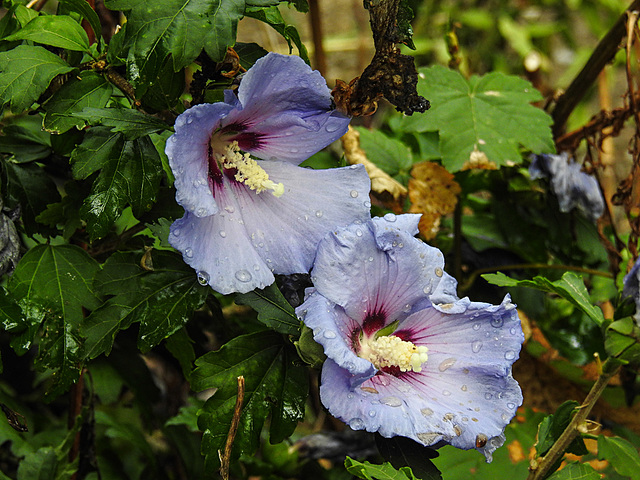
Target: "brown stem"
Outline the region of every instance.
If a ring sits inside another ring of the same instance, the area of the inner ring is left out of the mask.
[[[620,369],[620,365],[611,364],[617,360],[608,359],[603,365],[603,371],[589,392],[583,403],[578,409],[569,424],[544,457],[532,460],[530,466],[530,473],[526,480],[544,480],[552,467],[564,454],[566,450],[573,441],[580,433],[579,429],[585,422],[592,409],[603,392],[611,378],[617,374]]]
[[[231,423],[223,452],[218,451],[221,463],[220,472],[223,480],[229,480],[229,474],[231,453],[238,427],[243,405],[245,389],[245,380],[243,376],[237,376],[238,388],[237,392],[238,392]]]
[[[68,428],[70,429],[74,427],[77,417],[82,413],[84,384],[84,370],[82,370],[78,381],[72,385],[69,393],[70,397],[70,405],[68,417]],[[73,462],[78,455],[80,448],[80,430],[76,434],[72,445],[69,452],[69,463]],[[71,478],[75,478],[75,475]]]
[[[552,117],[554,121],[553,128],[554,137],[560,137],[568,117],[594,82],[602,69],[613,59],[619,48],[620,43],[627,33],[627,15],[626,10],[618,19],[614,25],[602,39],[594,50],[587,63],[558,100],[552,113]],[[631,11],[640,8],[640,0],[634,0],[627,9]]]
[[[326,56],[323,45],[322,18],[319,4],[321,0],[309,0],[309,16],[312,34],[312,39],[314,47],[314,60],[315,68],[326,78],[327,68]]]

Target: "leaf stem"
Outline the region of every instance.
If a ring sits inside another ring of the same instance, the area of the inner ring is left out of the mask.
[[[245,380],[243,376],[237,376],[238,388],[238,392],[231,423],[223,452],[218,451],[221,463],[220,472],[223,480],[229,480],[229,474],[231,454],[232,449],[240,419],[244,399],[245,387]]]
[[[567,427],[545,455],[543,457],[532,460],[529,467],[530,473],[526,480],[542,480],[546,478],[553,465],[562,457],[571,443],[580,433],[578,429],[586,420],[595,404],[605,389],[611,378],[617,374],[620,369],[620,364],[618,360],[610,357],[603,364],[602,372],[592,387],[584,401],[575,414]]]

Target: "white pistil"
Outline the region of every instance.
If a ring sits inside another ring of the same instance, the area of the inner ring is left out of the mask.
[[[277,197],[283,196],[285,186],[281,183],[276,183],[269,179],[268,175],[260,165],[246,153],[242,154],[239,150],[238,143],[235,141],[226,147],[225,153],[220,159],[224,168],[232,168],[236,169],[235,179],[239,182],[243,183],[251,189],[256,191],[256,193],[260,193],[266,190],[271,190],[273,195]]]
[[[416,346],[411,342],[403,340],[393,335],[376,338],[363,339],[359,353],[359,357],[369,360],[376,368],[380,369],[386,367],[398,367],[401,372],[411,371],[418,372],[422,371],[422,365],[426,362],[428,358],[426,346]]]

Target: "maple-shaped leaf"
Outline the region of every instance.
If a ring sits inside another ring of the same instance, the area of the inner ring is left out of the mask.
[[[206,462],[215,468],[219,463],[218,451],[224,448],[232,418],[237,396],[237,376],[244,376],[245,382],[244,400],[232,453],[234,458],[241,454],[251,454],[257,449],[264,420],[271,414],[270,431],[270,443],[279,443],[291,434],[303,416],[308,387],[306,369],[295,362],[296,356],[280,334],[262,331],[234,338],[218,351],[208,353],[196,360],[196,367],[190,378],[191,388],[197,391],[216,387],[216,392],[199,411],[198,426],[204,433],[201,452],[206,455]]]
[[[395,126],[409,132],[438,132],[443,165],[452,172],[476,165],[491,163],[497,166],[521,163],[520,147],[539,153],[549,153],[555,151],[550,127],[552,120],[548,113],[530,104],[542,99],[541,94],[527,81],[514,76],[492,73],[482,76],[473,76],[467,80],[458,72],[439,66],[419,70],[418,94],[430,100],[431,108],[428,112],[397,120]]]

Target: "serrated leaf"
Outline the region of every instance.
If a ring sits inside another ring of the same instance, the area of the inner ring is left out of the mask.
[[[538,434],[538,441],[536,444],[536,451],[539,456],[545,455],[551,447],[564,431],[569,424],[576,410],[579,406],[578,402],[572,400],[568,400],[558,407],[555,413],[544,418],[539,427]],[[581,437],[577,437],[567,448],[567,452],[579,455],[584,455],[588,453],[585,444]]]
[[[55,133],[63,133],[74,127],[81,128],[86,124],[82,119],[71,115],[81,111],[86,107],[105,107],[113,91],[111,84],[100,75],[93,72],[87,71],[67,82],[43,105],[43,109],[46,113],[42,124],[47,131]]]
[[[258,314],[258,320],[270,328],[280,333],[291,335],[300,336],[301,323],[295,314],[293,307],[289,304],[275,284],[273,284],[263,289],[257,289],[251,292],[237,295],[235,301],[238,305],[247,305],[253,308]]]
[[[247,8],[245,11],[245,16],[257,19],[269,25],[281,35],[287,42],[290,54],[292,50],[292,44],[294,44],[298,50],[300,56],[308,65],[310,62],[307,50],[303,43],[295,26],[287,24],[283,18],[279,10],[276,6],[265,8]]]
[[[582,278],[571,272],[565,272],[561,279],[553,282],[542,276],[537,276],[530,280],[516,280],[500,272],[496,274],[483,274],[482,277],[490,283],[495,285],[511,287],[516,286],[523,286],[557,294],[570,302],[581,310],[586,314],[600,327],[604,321],[604,316],[602,310],[592,304]]]
[[[36,17],[17,32],[5,38],[6,41],[25,40],[29,40],[38,43],[75,51],[87,51],[89,48],[89,41],[86,33],[79,23],[70,17],[63,15],[41,15]]]
[[[386,462],[380,465],[370,463],[369,461],[360,462],[349,457],[345,458],[345,469],[351,474],[359,478],[367,480],[422,480],[415,476],[409,467],[402,467],[397,471],[390,463]]]
[[[9,104],[12,112],[18,113],[23,111],[32,105],[47,88],[54,77],[72,71],[72,67],[59,57],[39,46],[21,45],[13,49],[5,52],[0,52],[0,97],[2,105]]]
[[[307,398],[305,368],[294,364],[294,356],[278,333],[264,331],[234,338],[219,350],[205,355],[196,360],[196,367],[190,378],[192,389],[199,391],[210,388],[217,388],[216,392],[205,404],[199,413],[198,426],[204,432],[201,452],[207,456],[206,462],[219,465],[218,450],[224,446],[231,422],[237,395],[237,376],[245,376],[245,395],[237,433],[233,447],[233,457],[253,453],[259,444],[260,432],[267,416],[271,413],[271,422],[277,422],[276,432],[273,426],[270,433],[273,441],[290,435],[304,415],[304,405]],[[305,380],[304,386],[298,383],[303,376]],[[302,372],[292,372],[299,368]]]
[[[571,463],[547,478],[550,480],[601,480],[602,478],[601,474],[588,464],[584,463]]]
[[[64,10],[78,13],[84,17],[88,22],[92,29],[98,42],[101,38],[101,26],[99,18],[96,12],[86,0],[59,0],[59,4]]]
[[[530,104],[542,99],[540,93],[526,80],[494,72],[481,77],[472,76],[468,81],[459,73],[439,65],[420,70],[417,92],[431,101],[431,109],[422,115],[403,118],[404,130],[417,132],[438,131],[440,136],[440,150],[444,166],[451,172],[459,171],[470,159],[471,154],[477,151],[485,155],[488,161],[500,166],[509,162],[522,163],[519,146],[540,153],[554,152],[554,147],[550,127],[552,120],[544,111]]]
[[[84,316],[83,309],[91,310],[98,307],[100,300],[91,285],[94,275],[98,269],[98,264],[81,248],[70,245],[38,245],[27,252],[19,263],[8,283],[7,289],[13,298],[17,299],[23,314],[21,328],[25,328],[31,337],[24,340],[32,342],[41,321],[43,330],[36,366],[40,368],[50,368],[54,370],[54,385],[50,395],[61,393],[78,377],[83,357],[78,332]]]
[[[86,107],[80,112],[76,112],[71,115],[82,119],[93,125],[102,125],[107,127],[111,127],[111,131],[115,133],[121,133],[129,140],[134,140],[147,135],[169,129],[168,125],[154,117],[137,111],[132,109],[120,108],[100,108]]]
[[[185,264],[179,256],[171,252],[152,251],[151,255],[153,270],[146,270],[140,267],[141,253],[129,253],[117,252],[108,259],[96,277],[94,286],[99,293],[113,296],[85,320],[82,333],[87,337],[86,342],[87,357],[94,358],[102,353],[110,353],[115,336],[119,330],[127,328],[134,322],[140,322],[138,347],[145,352],[182,328],[191,316],[194,310],[201,306],[211,289],[200,286],[193,270]]]
[[[14,205],[19,202],[21,209],[21,216],[26,233],[31,236],[35,233],[50,234],[55,234],[55,231],[36,222],[35,218],[46,208],[47,204],[59,201],[60,196],[52,179],[42,168],[34,163],[22,164],[15,164],[6,160],[2,161],[3,191],[6,195],[5,200],[10,199]]]
[[[140,80],[150,82],[157,76],[157,72],[150,68],[149,62],[156,54],[161,60],[170,54],[173,60],[174,71],[178,71],[193,62],[200,52],[204,49],[214,62],[222,61],[227,48],[235,43],[237,24],[244,14],[245,8],[245,0],[214,0],[205,2],[198,0],[167,0],[160,2],[149,2],[145,0],[106,0],[104,5],[113,10],[123,10],[127,17],[126,45],[130,49],[127,61],[131,79],[134,83]]]
[[[619,437],[607,437],[603,435],[598,435],[598,459],[603,460],[607,460],[613,467],[618,474],[626,476],[632,480],[636,480],[640,479],[640,457],[637,449],[631,443],[624,439]]]
[[[106,235],[127,204],[131,205],[134,215],[138,216],[149,209],[155,201],[162,173],[162,164],[156,148],[148,136],[129,141],[120,134],[107,131],[105,128],[92,128],[80,146],[72,153],[73,173],[76,178],[85,178],[100,168],[99,174],[93,185],[91,194],[85,201],[80,215],[87,220],[87,230],[93,240]]]

